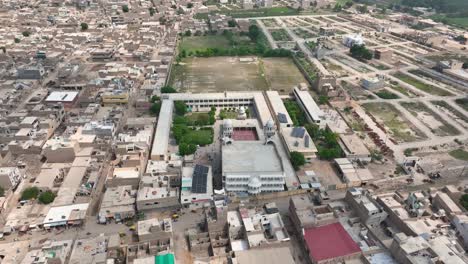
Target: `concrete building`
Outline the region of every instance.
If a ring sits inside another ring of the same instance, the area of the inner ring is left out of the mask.
[[[149,241],[155,239],[172,239],[172,221],[169,217],[160,221],[156,218],[152,218],[146,220],[138,221],[136,230],[139,242]]]
[[[174,104],[172,100],[163,100],[160,112],[158,121],[153,140],[153,144],[151,150],[151,160],[166,160],[168,153],[168,145],[172,119],[173,108]]]
[[[334,212],[328,205],[320,206],[315,206],[311,196],[305,195],[300,196],[294,196],[290,198],[289,205],[289,212],[292,222],[293,222],[297,232],[299,234],[303,233],[305,229],[310,228],[326,225],[338,222],[338,220]]]
[[[235,259],[236,263],[241,264],[264,263],[279,264],[294,264],[295,262],[288,247],[282,247],[278,248],[276,247],[274,248],[251,249],[249,250],[239,251],[235,253],[235,257],[232,259]]]
[[[65,108],[70,107],[74,105],[78,98],[78,96],[79,92],[75,91],[52,91],[45,100],[46,105],[47,104],[62,104]]]
[[[464,244],[465,247],[468,247],[468,216],[466,215],[456,215],[452,220],[452,224],[453,224],[459,236],[462,240]]]
[[[353,35],[348,35],[343,38],[343,45],[350,48],[351,47],[354,45],[364,45],[365,43],[363,38],[362,35],[358,34],[351,34]]]
[[[270,144],[265,145],[261,142],[235,142],[235,143],[222,146],[222,176],[225,183],[225,189],[230,192],[245,192],[249,194],[258,194],[262,192],[284,191],[285,177],[283,165],[275,146]]]
[[[196,165],[193,167],[182,167],[182,178],[181,191],[180,201],[182,205],[187,207],[194,208],[201,207],[206,205],[211,206],[212,196],[213,196],[212,175],[212,170],[211,166]]]
[[[139,185],[141,173],[139,167],[141,166],[132,166],[128,167],[114,167],[110,169],[106,181],[106,188],[112,187],[116,187],[126,185],[132,186],[133,189],[137,189]]]
[[[369,90],[374,90],[382,88],[385,86],[385,82],[384,79],[378,76],[376,77],[363,78],[361,81],[361,85],[366,89]]]
[[[346,201],[350,204],[361,219],[364,224],[369,227],[379,227],[382,222],[386,219],[388,215],[376,201],[371,197],[369,192],[361,188],[350,188],[346,193]]]
[[[375,59],[381,60],[383,61],[390,62],[392,59],[393,54],[393,50],[389,49],[381,48],[383,49],[378,48],[380,49],[375,49],[374,54]]]
[[[442,192],[438,192],[433,199],[432,204],[435,208],[442,209],[444,210],[447,215],[451,218],[455,217],[454,216],[463,214],[463,212],[460,208],[447,194]]]
[[[17,167],[0,167],[0,185],[4,190],[15,189],[21,181],[22,180],[24,176]]]
[[[63,206],[51,207],[48,212],[44,219],[42,224],[45,229],[54,228],[52,227],[74,226],[81,225],[85,219],[89,204],[87,203],[82,203],[80,204],[75,204]]]
[[[113,219],[117,223],[121,222],[126,219],[132,218],[135,214],[135,202],[136,190],[133,190],[131,186],[121,186],[117,187],[108,188],[104,194],[101,204],[98,216],[99,218],[99,223],[105,224]]]
[[[73,162],[76,154],[79,150],[79,146],[76,141],[72,141],[67,138],[59,137],[55,137],[46,141],[44,145],[42,154],[47,158],[47,162],[54,163],[62,163]]]
[[[304,127],[284,127],[280,129],[281,135],[285,142],[288,152],[289,153],[294,151],[303,154],[306,160],[310,160],[316,157],[318,150],[307,131]]]
[[[59,263],[57,264],[65,263],[71,251],[73,243],[73,240],[68,240],[58,241],[48,240],[40,247],[32,250],[28,252],[21,262],[17,262],[15,263],[28,264],[32,264]]]
[[[83,263],[96,264],[104,264],[109,263],[108,259],[116,261],[120,258],[112,256],[112,251],[118,251],[120,247],[120,238],[118,234],[107,236],[101,233],[101,235],[94,237],[76,240],[74,244],[73,250],[70,255],[69,264],[79,264]]]
[[[141,211],[155,209],[176,207],[180,206],[179,199],[179,194],[178,189],[170,187],[169,181],[171,176],[145,176],[141,178],[141,179],[136,201],[137,210]]]
[[[116,128],[115,124],[111,121],[110,120],[107,120],[103,121],[92,121],[88,123],[85,124],[82,128],[81,133],[85,135],[94,135],[97,137],[107,137],[112,138],[115,136]]]
[[[362,254],[361,248],[357,244],[343,227],[341,223],[334,223],[327,225],[305,229],[303,234],[303,238],[306,244],[306,250],[309,256],[310,262],[314,264],[331,263],[341,263],[360,258]]]
[[[322,122],[324,118],[324,114],[323,112],[316,103],[308,91],[302,91],[300,90],[296,87],[293,92],[296,99],[296,100],[301,107],[304,111],[309,122],[314,123],[322,127],[323,129],[324,125],[323,122]]]
[[[364,144],[362,140],[357,136],[359,135],[352,133],[354,134],[339,134],[339,143],[347,158],[352,161],[371,162],[371,153]]]
[[[104,92],[101,96],[102,99],[102,103],[107,106],[108,105],[115,105],[115,104],[119,105],[123,104],[127,104],[129,99],[129,95],[128,91],[120,90],[111,90],[113,91],[108,91]]]

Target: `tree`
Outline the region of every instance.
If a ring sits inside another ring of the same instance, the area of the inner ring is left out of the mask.
[[[251,25],[249,28],[249,30],[248,34],[252,41],[257,41],[257,40],[259,37],[261,33],[259,27],[255,25]]]
[[[324,95],[320,95],[322,96],[319,96],[319,100],[318,101],[320,105],[328,104],[329,101],[329,97]]]
[[[366,5],[360,5],[355,9],[359,12],[362,13],[367,13],[368,11],[368,10]]]
[[[16,43],[20,43],[20,39],[18,38],[14,38],[14,42]]]
[[[192,144],[188,144],[183,142],[179,144],[179,154],[183,156],[188,155],[194,154],[195,153],[197,148],[196,145]]]
[[[167,21],[168,20],[164,17],[160,17],[159,19],[159,23],[162,25],[165,25]]]
[[[155,103],[160,100],[160,99],[161,98],[156,95],[155,95],[151,97],[150,101],[151,103]]]
[[[125,13],[129,12],[129,7],[127,5],[123,5],[122,7],[122,11]]]
[[[82,24],[81,22],[81,29],[82,31],[86,31],[88,28],[88,24],[83,22]]]
[[[353,45],[350,49],[351,56],[359,60],[368,60],[372,59],[373,56],[371,52],[363,45]]]
[[[150,7],[149,10],[150,16],[153,16],[155,13],[155,9],[152,7]]]
[[[301,153],[294,151],[292,152],[290,152],[290,160],[293,167],[296,171],[299,170],[300,166],[302,166],[304,165],[306,161],[304,155]]]
[[[22,34],[24,37],[29,37],[31,33],[28,31],[23,31]]]
[[[27,200],[36,199],[39,193],[39,189],[36,187],[29,187],[24,190],[23,191],[21,196],[21,200]]]
[[[340,12],[342,10],[342,6],[338,3],[334,6],[333,11],[336,12]]]
[[[186,114],[187,112],[187,105],[182,101],[175,101],[174,104],[174,106],[176,114],[182,116]]]
[[[187,6],[187,8],[192,8],[193,7],[193,3],[188,3]]]
[[[154,115],[159,115],[159,114],[161,107],[161,102],[159,101],[160,102],[153,103],[150,108],[150,112]]]
[[[56,196],[55,193],[54,193],[50,191],[46,191],[39,195],[39,196],[38,200],[43,204],[49,204],[53,202]]]
[[[191,31],[189,30],[187,30],[184,35],[188,37],[192,36],[191,35]]]
[[[460,203],[467,211],[468,209],[468,194],[463,194],[460,199]]]
[[[197,36],[202,36],[203,33],[201,32],[203,31],[197,30],[194,35]]]
[[[170,86],[163,86],[161,89],[161,93],[177,93],[176,89]]]
[[[231,27],[236,27],[237,25],[236,21],[234,20],[229,20],[228,22],[228,26]]]

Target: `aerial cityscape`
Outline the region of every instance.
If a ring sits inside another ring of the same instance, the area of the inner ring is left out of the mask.
[[[0,0],[0,264],[361,264],[468,264],[468,0]]]

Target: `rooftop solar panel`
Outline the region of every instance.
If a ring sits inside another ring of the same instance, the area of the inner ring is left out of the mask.
[[[286,115],[282,113],[279,113],[277,114],[279,122],[282,123],[286,123],[288,122],[287,119]]]
[[[207,176],[209,169],[207,166],[199,165],[197,164],[194,169],[192,183],[192,193],[206,193],[207,189]]]
[[[302,127],[294,127],[291,133],[291,136],[298,138],[303,138],[305,134],[305,129]]]

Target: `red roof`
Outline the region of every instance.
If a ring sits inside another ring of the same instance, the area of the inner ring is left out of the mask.
[[[328,259],[332,259],[338,257],[350,255],[361,251],[360,247],[357,244],[350,236],[340,223],[335,223],[328,225],[306,229],[304,234],[307,245],[309,249],[311,261],[312,260],[316,262]]]

